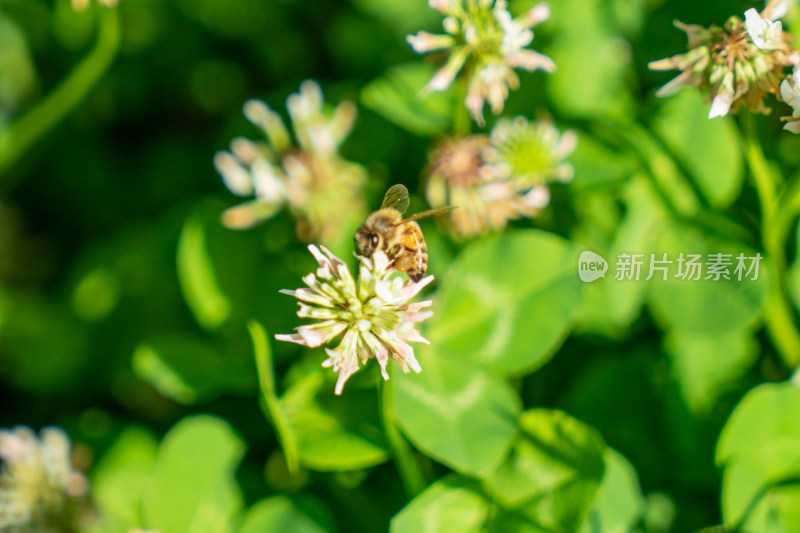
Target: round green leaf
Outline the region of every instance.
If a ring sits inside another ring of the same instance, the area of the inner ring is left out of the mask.
[[[141,507],[143,490],[155,466],[158,444],[155,438],[145,430],[135,427],[128,427],[121,433],[112,446],[104,455],[92,474],[92,497],[102,517],[103,531],[124,533],[132,526],[142,527]]]
[[[259,501],[247,510],[237,533],[257,533],[289,531],[293,533],[324,533],[332,530],[324,527],[302,509],[295,501],[284,495],[279,495]]]
[[[436,355],[425,349],[418,358],[423,369],[420,374],[394,374],[392,379],[397,381],[391,389],[393,394],[392,403],[397,422],[411,441],[426,454],[460,472],[476,475],[486,474],[498,465],[508,451],[516,431],[516,418],[520,410],[520,400],[506,382],[494,375],[465,361],[459,362]]]
[[[751,331],[743,329],[709,335],[672,330],[664,340],[665,350],[671,360],[672,373],[681,390],[681,394],[690,410],[696,413],[709,413],[719,396],[728,390],[755,362],[758,356],[758,344]]]
[[[633,530],[634,526],[641,520],[645,504],[635,469],[625,457],[615,450],[607,447],[604,454],[605,471],[602,482],[597,492],[597,496],[586,520],[581,529],[581,533],[627,533]]]
[[[232,520],[242,507],[243,500],[234,476],[236,468],[245,451],[245,445],[225,421],[211,416],[201,415],[182,419],[164,438],[159,449],[154,472],[145,490],[142,509],[146,528],[159,530],[163,533],[225,533],[231,531]]]
[[[722,431],[716,450],[716,464],[722,466],[737,455],[758,455],[764,446],[779,440],[796,441],[800,447],[800,419],[797,415],[800,410],[800,387],[790,382],[763,384],[748,392],[734,410]]]
[[[485,531],[483,526],[489,511],[489,502],[482,496],[476,483],[456,475],[451,474],[433,484],[415,498],[391,520],[390,533],[468,533]]]
[[[521,374],[543,365],[560,346],[572,325],[572,318],[580,302],[582,284],[577,276],[578,251],[572,243],[549,233],[530,230],[480,240],[466,248],[443,281],[435,302],[435,312],[426,334],[438,354],[460,361],[469,360],[506,374]]]
[[[689,175],[709,202],[716,207],[724,208],[730,205],[738,196],[741,191],[744,179],[744,169],[741,146],[741,139],[732,116],[711,120],[707,118],[707,107],[698,91],[688,90],[680,92],[664,101],[659,113],[655,118],[653,128],[688,171]]]
[[[520,416],[519,423],[522,430],[519,440],[509,458],[485,480],[484,485],[487,492],[509,509],[520,509],[532,504],[531,511],[539,515],[538,506],[543,500],[550,499],[555,503],[560,490],[566,488],[575,483],[586,483],[591,487],[592,496],[603,477],[604,468],[603,455],[605,444],[595,430],[561,411],[542,409],[528,410]],[[561,517],[549,516],[539,516],[539,521],[554,520],[558,522],[571,514],[571,520],[587,512],[593,498],[585,502],[582,498],[572,503],[580,503]]]

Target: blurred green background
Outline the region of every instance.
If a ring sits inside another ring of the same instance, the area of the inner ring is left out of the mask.
[[[224,187],[211,159],[236,136],[258,136],[240,110],[247,98],[261,98],[285,117],[284,101],[306,78],[320,81],[327,102],[355,101],[359,118],[341,153],[369,170],[366,203],[376,206],[388,184],[401,183],[420,193],[432,138],[442,133],[441,117],[415,99],[436,61],[413,53],[404,36],[420,30],[439,31],[442,17],[422,0],[122,0],[114,11],[95,5],[79,13],[66,1],[0,0],[0,427],[60,425],[89,457],[94,500],[108,532],[136,526],[178,531],[384,531],[408,501],[380,423],[374,361],[353,378],[341,399],[333,396],[334,373],[319,368],[324,354],[270,341],[278,391],[298,443],[301,471],[290,475],[272,425],[262,412],[248,320],[261,322],[271,338],[300,324],[293,299],[279,294],[315,268],[286,211],[247,232],[223,228],[218,215],[237,201]],[[584,286],[577,281],[574,259],[580,250],[596,249],[611,260],[620,252],[763,251],[758,199],[748,178],[736,117],[709,122],[701,98],[690,89],[658,102],[652,93],[670,77],[647,70],[647,62],[685,51],[685,35],[672,26],[673,19],[709,26],[762,3],[741,1],[552,0],[553,17],[536,30],[534,48],[553,57],[559,69],[553,76],[521,73],[521,88],[511,94],[503,116],[548,114],[579,133],[573,184],[552,186],[553,201],[537,220],[517,222],[507,233],[458,244],[427,222],[436,315],[426,332],[433,345],[421,351],[422,375],[397,376],[393,399],[398,425],[414,446],[426,485],[440,479],[390,524],[397,531],[429,531],[688,532],[720,524],[748,526],[742,531],[800,531],[798,389],[786,381],[793,371],[763,328],[770,272],[751,284],[600,283]],[[757,118],[756,127],[771,164],[788,178],[800,163],[800,138],[783,132],[775,115]],[[488,283],[498,301],[465,297],[462,281],[477,276]],[[59,90],[63,113],[45,109],[34,124],[20,125],[26,115]],[[29,146],[19,147],[6,135],[15,125],[33,132],[46,123]],[[791,287],[800,270],[790,265],[783,295],[796,308],[800,294]],[[487,339],[504,324],[512,325],[491,351]],[[200,501],[212,514],[190,527]],[[519,14],[535,2],[511,0],[509,10]],[[739,416],[719,435],[737,404]],[[111,18],[119,16],[118,47]],[[787,257],[796,249],[793,225]]]

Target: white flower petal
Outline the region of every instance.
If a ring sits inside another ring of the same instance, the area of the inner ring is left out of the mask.
[[[728,114],[732,104],[732,99],[727,93],[720,93],[713,99],[708,118],[710,119],[722,117]]]

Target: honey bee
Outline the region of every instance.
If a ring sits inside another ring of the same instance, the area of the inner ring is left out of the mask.
[[[410,203],[408,190],[401,183],[391,187],[386,193],[379,209],[371,214],[362,226],[357,230],[354,242],[361,254],[371,257],[378,250],[383,251],[394,264],[394,269],[406,273],[415,282],[421,280],[427,270],[428,254],[422,232],[416,220],[442,214],[456,208],[453,206],[445,206],[423,211],[406,218],[402,218]]]

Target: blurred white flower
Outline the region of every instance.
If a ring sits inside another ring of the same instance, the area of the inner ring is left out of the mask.
[[[486,152],[487,163],[499,174],[526,188],[551,182],[568,182],[574,177],[573,166],[565,160],[577,147],[577,134],[571,130],[560,133],[553,123],[546,118],[531,122],[527,118],[520,116],[513,119],[501,119],[495,126],[490,134],[491,144]]]
[[[767,1],[767,7],[770,7],[770,3],[772,5],[771,14],[771,20],[778,20],[782,18],[788,14],[789,10],[793,8],[796,4],[798,0],[779,0],[776,4],[775,0]]]
[[[447,34],[438,36],[424,31],[406,38],[417,53],[424,53],[444,49],[450,53],[444,66],[437,72],[425,89],[431,91],[441,91],[447,89],[459,74],[464,77],[467,89],[464,103],[477,123],[484,126],[483,106],[487,100],[494,114],[501,113],[510,90],[519,87],[519,78],[513,69],[555,71],[555,65],[550,58],[526,47],[534,40],[534,34],[531,28],[549,18],[550,12],[547,3],[539,4],[520,17],[513,19],[507,9],[505,0],[429,0],[429,6],[447,15],[442,24]]]
[[[441,142],[432,153],[426,192],[427,199],[432,206],[455,205],[460,207],[448,214],[449,226],[454,237],[459,239],[483,234],[490,230],[499,231],[505,228],[509,220],[535,216],[549,204],[550,192],[547,183],[569,181],[574,176],[574,168],[564,160],[575,150],[578,136],[570,130],[561,134],[548,119],[530,122],[522,116],[512,120],[500,120],[490,135],[473,135],[459,139],[447,139]]]
[[[792,107],[793,112],[790,117],[784,117],[781,119],[787,122],[784,129],[794,133],[800,133],[800,68],[796,67],[793,74],[784,79],[780,87],[780,96],[783,101]]]
[[[386,255],[379,251],[370,258],[356,256],[360,262],[359,279],[355,281],[347,265],[324,247],[309,245],[309,250],[318,262],[320,268],[302,279],[308,288],[280,291],[299,299],[298,317],[314,319],[320,321],[310,325],[299,326],[294,334],[277,334],[276,340],[291,342],[313,348],[327,344],[343,333],[340,343],[335,349],[326,348],[328,359],[322,363],[322,367],[332,367],[339,375],[335,391],[337,395],[341,394],[347,379],[359,369],[359,358],[364,365],[371,358],[377,358],[383,378],[388,380],[387,365],[390,357],[400,364],[405,373],[410,369],[418,373],[422,370],[408,341],[428,343],[413,325],[429,318],[434,314],[425,308],[431,305],[431,301],[408,303],[419,291],[433,280],[432,275],[415,282],[392,276],[394,270]]]
[[[317,240],[331,242],[341,237],[347,221],[363,218],[367,210],[361,197],[361,189],[366,180],[366,172],[361,166],[343,159],[338,153],[339,147],[349,134],[355,120],[356,108],[352,102],[342,102],[330,113],[326,112],[321,87],[310,79],[302,84],[299,92],[288,96],[286,105],[291,119],[296,145],[280,116],[262,101],[253,99],[246,102],[243,109],[245,117],[263,132],[266,140],[254,141],[239,136],[232,141],[230,151],[222,151],[215,154],[214,163],[228,189],[238,197],[256,197],[225,211],[221,220],[229,228],[246,229],[274,215],[287,205],[298,219],[298,234],[304,241]]]
[[[88,483],[85,476],[73,468],[71,460],[71,445],[68,437],[64,431],[55,427],[43,428],[39,439],[29,427],[19,426],[11,430],[0,430],[0,458],[2,465],[0,472],[0,531],[28,530],[45,532],[67,530],[77,530],[79,522],[88,508]]]

